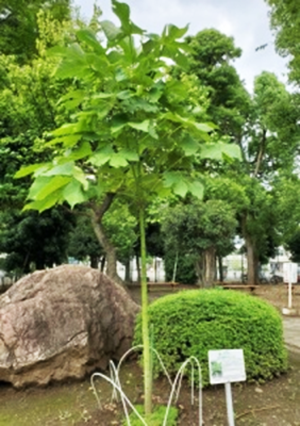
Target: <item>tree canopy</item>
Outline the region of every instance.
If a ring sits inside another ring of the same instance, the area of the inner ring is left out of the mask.
[[[285,1],[279,0],[265,0],[271,8],[270,14],[271,18],[271,27],[276,31],[276,46],[279,54],[284,57],[289,57],[289,66],[290,72],[289,76],[290,80],[300,84],[300,52],[298,44],[298,41],[300,37],[300,6],[298,0],[289,0]]]
[[[51,14],[52,18],[60,22],[66,19],[70,19],[71,9],[70,11],[71,0],[0,0],[0,54],[11,55],[16,55],[21,63],[33,57],[37,54],[37,49],[36,42],[39,34],[38,19],[38,12],[42,10]]]

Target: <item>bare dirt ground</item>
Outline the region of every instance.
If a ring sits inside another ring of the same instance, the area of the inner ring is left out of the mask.
[[[116,425],[123,425],[120,416],[122,411],[120,406],[110,402],[111,390],[109,385],[103,382],[98,382],[98,387],[101,391],[101,398],[104,409],[99,411],[88,380],[83,382],[49,386],[43,389],[29,389],[17,391],[6,385],[0,386],[0,426],[72,426],[99,425],[103,426]],[[290,368],[288,373],[267,383],[237,384],[233,386],[233,394],[236,426],[300,426],[300,354],[290,353]],[[203,393],[203,414],[205,426],[227,426],[226,409],[224,387],[220,385],[205,389]],[[142,372],[134,359],[124,365],[121,376],[121,380],[128,395],[134,403],[143,403]],[[190,405],[190,389],[187,382],[184,382],[178,404],[180,414],[177,426],[194,426],[198,425],[196,408]],[[261,297],[269,301],[280,310],[287,305],[287,291],[284,285],[261,285],[255,291],[256,297]],[[164,378],[156,379],[153,395],[154,403],[166,403],[169,395],[169,385]],[[166,291],[154,289],[150,292],[150,299],[153,300],[172,291],[171,288]],[[300,309],[300,286],[295,288],[293,300],[295,308]],[[131,292],[135,300],[139,302],[139,289],[133,289]]]

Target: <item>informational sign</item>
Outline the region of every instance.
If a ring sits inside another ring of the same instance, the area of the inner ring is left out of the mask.
[[[283,278],[285,283],[297,283],[297,275],[298,267],[297,263],[288,262],[284,262],[286,263],[283,263]]]
[[[244,358],[243,349],[234,349],[232,350],[212,350],[208,352],[209,367],[210,379],[210,384],[221,384],[235,382],[246,381],[246,375]]]

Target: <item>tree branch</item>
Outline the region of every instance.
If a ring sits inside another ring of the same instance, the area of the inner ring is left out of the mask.
[[[256,177],[258,175],[263,158],[265,152],[266,138],[266,129],[263,130],[261,145],[260,143],[260,148],[259,152],[257,156],[256,163],[255,171],[253,176]]]

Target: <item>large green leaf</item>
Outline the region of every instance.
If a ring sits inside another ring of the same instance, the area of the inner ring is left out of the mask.
[[[73,109],[79,106],[83,101],[87,93],[83,90],[72,90],[62,97],[60,99],[58,102],[58,105],[62,103],[63,103],[66,108],[69,109]]]
[[[188,32],[189,26],[189,25],[183,28],[179,28],[176,26],[172,24],[168,24],[165,30],[165,31],[167,35],[171,38],[175,40],[176,39],[182,38]]]
[[[139,122],[128,122],[128,126],[129,126],[137,130],[139,130],[148,133],[149,131],[150,120],[148,119],[142,122],[138,123]]]
[[[101,54],[105,54],[105,50],[101,45],[97,39],[97,38],[94,32],[89,28],[84,28],[86,29],[81,29],[76,33],[77,37],[79,40],[84,42],[93,49],[96,53]]]
[[[33,173],[42,166],[43,166],[47,163],[39,163],[41,164],[37,164],[26,166],[22,166],[20,170],[16,173],[14,177],[18,179],[18,178],[22,178],[29,175]]]
[[[130,21],[130,10],[129,6],[125,3],[118,2],[117,0],[112,0],[112,6],[113,12],[117,15],[120,20],[122,26],[122,30],[127,34],[139,34],[141,35],[145,32]]]
[[[77,132],[78,128],[78,123],[67,123],[56,129],[51,132],[52,135],[55,136],[60,136],[72,134]]]
[[[59,144],[63,144],[65,148],[70,148],[76,145],[80,140],[82,136],[81,134],[67,134],[69,135],[62,136],[58,138],[55,138],[46,143],[45,142],[45,147],[48,147]]]
[[[88,157],[92,155],[92,152],[91,147],[89,142],[85,141],[76,149],[71,150],[73,151],[67,152],[66,151],[66,156],[69,160],[73,161],[78,160],[83,158]]]
[[[49,196],[50,194],[67,185],[71,181],[71,177],[61,176],[57,176],[53,177],[40,177],[36,179],[31,188],[29,194],[29,199],[42,200]]]
[[[120,152],[125,159],[131,162],[137,162],[139,159],[139,157],[137,153],[136,152],[127,150],[128,149],[124,149],[121,151]]]
[[[75,168],[74,166],[74,171],[73,175],[74,179],[76,179],[81,185],[86,192],[89,188],[90,187],[89,182],[84,172],[81,168],[76,166]]]
[[[64,188],[63,192],[63,196],[64,198],[72,208],[77,204],[80,204],[87,200],[82,190],[81,184],[77,181],[73,180]]]
[[[113,149],[109,145],[96,152],[87,160],[93,165],[99,167],[100,167],[109,161],[114,153]]]
[[[197,198],[201,200],[203,199],[204,193],[204,186],[201,182],[197,181],[192,181],[194,182],[188,182],[188,191]]]
[[[241,154],[240,149],[237,145],[233,144],[229,144],[221,142],[216,142],[218,143],[212,143],[206,144],[201,147],[200,156],[201,158],[206,159],[211,159],[220,161],[223,160],[223,155],[226,155],[231,158],[241,159]]]
[[[113,22],[106,20],[100,22],[102,28],[105,34],[106,38],[110,41],[114,41],[122,32]]]
[[[183,150],[186,156],[191,156],[193,155],[199,150],[200,146],[198,142],[193,139],[190,135],[187,135],[181,143],[180,146]]]
[[[177,195],[181,196],[183,199],[187,193],[189,189],[187,183],[183,180],[178,180],[173,187],[173,192]]]
[[[177,183],[181,178],[183,176],[177,172],[165,172],[163,176],[164,184],[167,187],[171,187]]]
[[[48,177],[40,176],[38,176],[34,181],[30,188],[28,196],[28,199],[32,199],[32,200],[36,199],[36,198],[40,192],[44,187],[44,186],[48,185],[52,178]]]
[[[36,210],[41,213],[42,212],[54,206],[58,203],[61,202],[60,194],[61,193],[57,192],[56,193],[52,193],[51,196],[48,197],[42,200],[32,201],[34,202],[29,203],[24,206],[23,211],[32,210]]]
[[[114,153],[111,157],[109,162],[110,166],[111,166],[115,168],[126,167],[128,164],[128,162],[125,157],[122,153]]]
[[[80,78],[86,76],[88,68],[88,63],[86,59],[86,54],[82,49],[77,43],[73,43],[68,49],[67,53],[65,57],[60,63],[54,75],[58,78],[64,79],[74,77]]]
[[[215,128],[210,125],[206,123],[195,123],[195,127],[199,130],[206,133],[210,132],[214,130],[214,129]]]
[[[72,176],[74,171],[74,163],[72,162],[66,162],[66,163],[58,165],[52,168],[43,175],[46,176],[54,176],[59,175]]]

